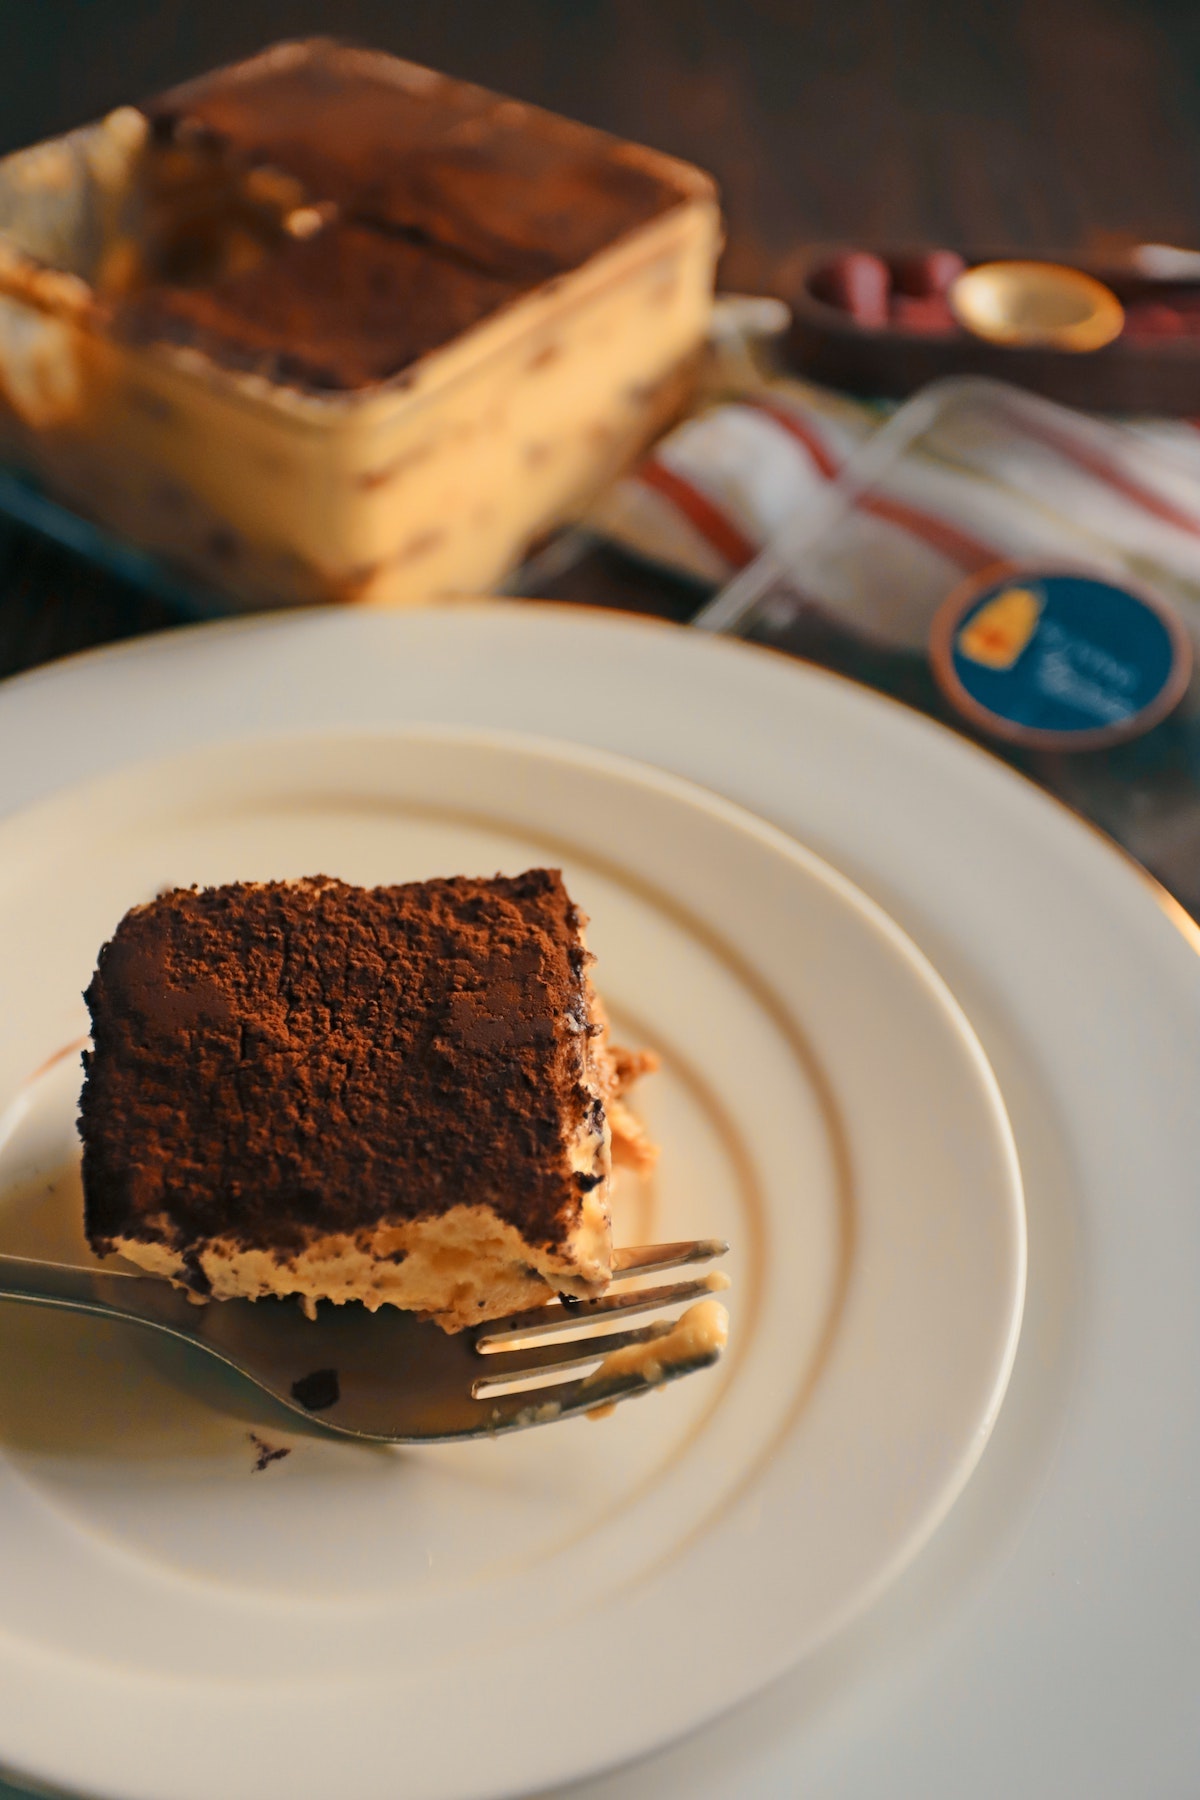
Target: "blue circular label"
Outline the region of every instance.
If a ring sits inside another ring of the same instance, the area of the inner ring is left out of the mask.
[[[1190,668],[1190,643],[1178,622],[1163,605],[1103,577],[1082,571],[1050,571],[1014,568],[979,578],[950,598],[935,624],[932,652],[936,674],[948,697],[976,724],[1018,741],[1067,748],[1095,747],[1148,729],[1181,697]]]

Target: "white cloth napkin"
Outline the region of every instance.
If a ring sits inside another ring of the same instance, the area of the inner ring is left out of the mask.
[[[1144,571],[1175,594],[1200,631],[1200,426],[1184,421],[1137,420],[1113,431],[1045,403],[1014,433],[1001,407],[990,420],[975,408],[968,428],[943,421],[934,455],[921,448],[881,464],[858,494],[853,543],[843,533],[833,555],[823,549],[819,530],[834,486],[896,408],[856,401],[783,373],[773,347],[787,315],[775,302],[729,297],[719,301],[705,372],[691,414],[603,496],[586,521],[592,529],[640,557],[720,588],[767,546],[797,540],[806,548],[797,564],[805,592],[844,620],[895,646],[921,647],[931,604],[965,574],[994,562],[1029,558]]]

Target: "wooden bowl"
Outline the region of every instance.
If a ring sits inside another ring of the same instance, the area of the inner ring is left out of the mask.
[[[1082,270],[1110,287],[1126,309],[1126,329],[1107,346],[1087,352],[1021,347],[985,341],[959,327],[941,293],[919,294],[921,265],[942,257],[942,275],[1002,257],[994,250],[955,253],[910,245],[870,249],[844,244],[824,244],[797,251],[782,268],[775,290],[792,308],[793,322],[786,341],[789,358],[801,372],[825,384],[868,395],[904,396],[941,377],[976,374],[999,378],[1084,410],[1200,416],[1200,284],[1151,279],[1128,264],[1085,262],[1070,254],[1046,258]],[[865,259],[884,268],[889,287],[881,309],[879,270],[859,261],[858,317],[846,306],[846,259]]]

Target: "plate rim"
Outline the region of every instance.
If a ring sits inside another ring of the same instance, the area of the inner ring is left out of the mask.
[[[399,609],[361,609],[329,604],[229,614],[210,619],[182,620],[136,636],[89,645],[0,679],[0,732],[13,695],[19,704],[28,691],[116,665],[119,671],[142,654],[177,650],[188,639],[265,635],[276,628],[286,635],[309,621],[353,625],[401,617],[527,616],[533,607],[539,615],[583,625],[594,623],[618,632],[639,630],[720,647],[720,653],[747,657],[778,672],[780,664],[806,681],[838,691],[851,702],[890,716],[901,732],[938,743],[955,759],[964,759],[988,778],[995,776],[1024,794],[1026,800],[1103,847],[1149,896],[1192,951],[1200,956],[1200,925],[1171,891],[1110,833],[1041,785],[1035,778],[941,720],[837,670],[725,632],[607,605],[508,595],[459,596]],[[32,801],[18,799],[10,810],[3,800],[4,765],[0,761],[0,818]],[[556,741],[594,749],[589,740],[547,736]],[[58,781],[30,797],[39,800],[67,783]],[[717,794],[697,779],[695,785]]]

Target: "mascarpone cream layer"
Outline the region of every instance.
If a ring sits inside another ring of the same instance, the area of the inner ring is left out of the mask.
[[[450,1332],[548,1300],[556,1291],[585,1299],[603,1291],[609,1280],[607,1205],[587,1196],[579,1225],[559,1251],[551,1252],[527,1243],[516,1229],[483,1205],[458,1205],[438,1217],[378,1226],[368,1233],[321,1233],[294,1256],[214,1238],[186,1255],[161,1241],[123,1237],[113,1243],[119,1254],[149,1272],[195,1289],[194,1271],[198,1263],[215,1299],[300,1296],[309,1311],[322,1299],[338,1304],[357,1300],[373,1311],[385,1303],[428,1315]]]

